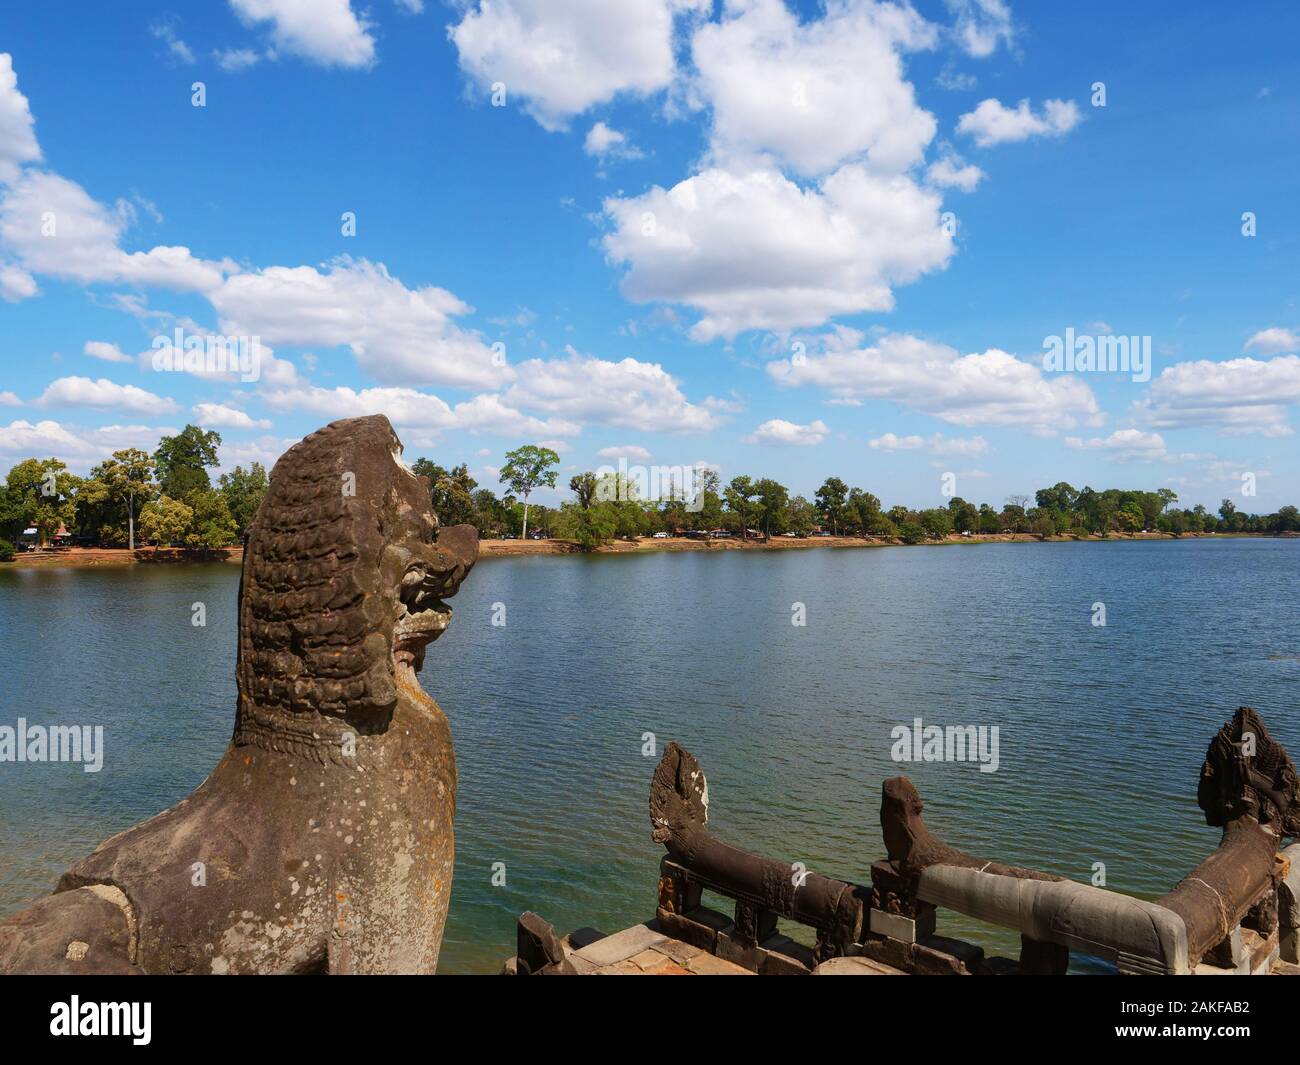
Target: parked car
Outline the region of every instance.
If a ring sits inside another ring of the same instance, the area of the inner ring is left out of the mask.
[[[665,531],[658,531],[653,534],[653,538],[658,539],[662,539],[669,538],[670,534]]]

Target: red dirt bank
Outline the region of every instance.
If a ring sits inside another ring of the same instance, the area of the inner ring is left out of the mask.
[[[853,548],[899,546],[899,541],[844,536],[798,538],[776,537],[767,542],[735,539],[701,540],[682,538],[657,539],[645,537],[636,542],[615,541],[596,549],[597,553],[640,553],[664,551],[806,550],[816,548]],[[204,561],[202,557],[177,549],[142,548],[132,552],[124,548],[73,548],[63,551],[46,551],[18,554],[11,563],[0,563],[0,568],[88,567]],[[480,546],[481,557],[581,554],[574,542],[562,540],[509,540],[483,539]],[[1029,534],[998,534],[965,537],[953,535],[942,542],[928,541],[918,546],[960,545],[997,542],[1036,543],[1041,541]],[[242,563],[242,547],[211,553],[206,561]],[[1159,533],[1139,533],[1132,536],[1111,536],[1112,541],[1173,539],[1171,535]],[[1100,536],[1053,536],[1048,541],[1063,542],[1083,540],[1103,541]],[[1198,538],[1197,534],[1185,534],[1184,539]],[[1231,538],[1234,534],[1215,534]]]

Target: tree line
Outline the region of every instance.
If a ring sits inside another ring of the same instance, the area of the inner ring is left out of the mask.
[[[660,532],[698,534],[721,531],[740,538],[826,533],[917,543],[953,535],[1110,536],[1152,531],[1177,536],[1208,533],[1273,534],[1300,532],[1300,512],[1292,505],[1270,514],[1248,513],[1226,498],[1215,513],[1201,504],[1180,508],[1175,490],[1078,489],[1063,481],[1029,495],[1011,495],[999,507],[954,496],[942,507],[916,509],[897,504],[887,509],[878,497],[837,477],[827,477],[810,500],[772,479],[741,475],[723,483],[715,470],[698,470],[689,492],[681,485],[656,501],[638,499],[638,482],[616,473],[583,472],[569,479],[572,498],[556,508],[527,503],[530,492],[541,485],[555,486],[559,455],[533,444],[509,453],[500,477],[510,490],[501,498],[472,478],[465,463],[448,469],[422,458],[412,468],[431,479],[434,509],[443,523],[471,523],[486,537],[527,535],[530,509],[532,527],[542,534],[573,540],[588,550],[616,538],[635,538]]]
[[[1201,505],[1180,509],[1174,490],[1077,489],[1064,481],[1030,495],[1012,495],[1000,507],[953,496],[944,506],[920,509],[897,505],[886,508],[876,495],[829,476],[808,500],[771,478],[742,475],[723,483],[715,469],[697,469],[693,485],[673,485],[656,500],[640,500],[638,481],[616,473],[581,472],[568,480],[572,498],[553,508],[531,501],[534,490],[557,485],[559,454],[539,445],[524,445],[507,453],[499,473],[502,495],[478,483],[465,463],[447,468],[427,458],[416,459],[411,469],[429,480],[432,506],[442,525],[472,523],[487,538],[539,536],[568,538],[587,550],[617,538],[632,539],[657,533],[704,535],[719,531],[741,538],[827,533],[917,543],[957,534],[1058,536],[1077,535],[1111,536],[1156,531],[1174,535],[1213,533],[1285,534],[1300,531],[1300,513],[1291,505],[1270,514],[1249,513],[1225,498],[1216,513]],[[35,527],[44,544],[63,526],[80,543],[134,548],[137,543],[174,544],[205,552],[239,543],[269,484],[263,465],[238,466],[213,482],[208,471],[217,465],[220,434],[189,424],[178,435],[163,438],[152,455],[136,448],[116,451],[82,478],[57,459],[26,459],[12,467],[0,492],[0,558],[7,557],[23,529]]]
[[[13,545],[27,528],[35,528],[40,544],[50,543],[62,528],[78,544],[135,548],[138,542],[172,545],[204,553],[239,543],[269,484],[265,468],[256,462],[221,475],[214,486],[209,470],[217,465],[221,435],[189,424],[178,434],[162,438],[153,454],[133,447],[115,452],[82,477],[72,474],[62,460],[28,458],[11,467],[0,493],[0,557],[12,557]]]

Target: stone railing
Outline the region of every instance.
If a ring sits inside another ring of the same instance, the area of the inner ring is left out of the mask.
[[[654,774],[649,802],[654,839],[668,850],[661,862],[656,920],[645,928],[755,974],[863,971],[921,974],[1064,974],[1072,950],[1109,961],[1123,974],[1266,974],[1280,962],[1300,963],[1300,843],[1281,850],[1283,839],[1300,835],[1300,793],[1293,764],[1253,710],[1242,707],[1212,740],[1201,773],[1198,801],[1210,825],[1223,828],[1222,844],[1170,892],[1155,902],[966,854],[937,839],[922,820],[922,798],[906,776],[883,783],[880,817],[887,857],[871,865],[871,889],[731,847],[707,831],[708,786],[697,760],[680,745],[670,744]],[[518,973],[591,971],[573,958],[578,945],[559,938],[546,922],[531,912],[520,919],[518,956],[507,968]],[[940,906],[1021,933],[1020,959],[986,958],[980,947],[935,934]],[[779,920],[793,921],[815,931],[815,947],[804,947],[778,932]],[[730,916],[702,904],[705,889],[735,902]],[[859,959],[857,967],[833,959]]]

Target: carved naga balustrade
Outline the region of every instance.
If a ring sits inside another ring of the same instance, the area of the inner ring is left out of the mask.
[[[695,757],[671,743],[654,774],[649,801],[654,839],[668,850],[661,862],[656,920],[606,938],[589,930],[563,938],[533,912],[520,917],[518,956],[507,962],[506,971],[518,974],[667,971],[675,960],[690,972],[921,974],[1064,974],[1072,950],[1108,961],[1124,974],[1300,974],[1300,842],[1282,850],[1283,841],[1300,835],[1300,796],[1295,767],[1253,709],[1242,707],[1210,743],[1200,775],[1198,803],[1209,825],[1224,829],[1220,846],[1157,902],[966,854],[937,839],[922,820],[922,797],[907,777],[890,778],[883,785],[880,817],[887,857],[871,864],[871,888],[828,877],[733,847],[707,832],[708,785]],[[1020,959],[985,958],[982,948],[935,934],[938,906],[1021,933]],[[779,933],[780,919],[816,930],[812,950]],[[735,901],[730,917],[701,904],[705,889]],[[687,959],[702,954],[714,960],[712,970]]]

